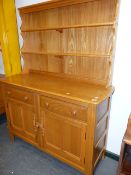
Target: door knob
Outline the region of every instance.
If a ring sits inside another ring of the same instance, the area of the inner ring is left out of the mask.
[[[49,107],[49,103],[47,102],[45,104],[47,109]]]
[[[73,116],[76,116],[77,112],[76,110],[72,112]]]

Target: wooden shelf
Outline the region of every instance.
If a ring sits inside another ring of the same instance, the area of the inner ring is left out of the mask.
[[[99,84],[103,86],[110,86],[112,79],[112,73],[113,59],[114,47],[115,33],[117,21],[117,5],[116,0],[108,0],[104,1],[92,0],[48,0],[47,3],[41,4],[37,6],[31,6],[19,9],[22,21],[21,32],[24,41],[23,46],[21,53],[25,62],[23,70],[24,73],[28,72],[33,69],[33,70],[46,71],[48,72],[59,73],[60,76],[62,71],[64,76],[69,75],[73,77],[80,76],[82,81],[83,80],[88,83],[90,79],[94,83]]]
[[[56,52],[57,53],[49,52],[39,52],[27,51],[23,51],[20,53],[25,54],[31,54],[46,55],[59,56],[59,57],[66,56],[70,56],[85,57],[111,57],[111,55],[109,54],[92,54],[84,53],[86,54],[82,53],[84,54],[80,53],[62,53],[58,52],[60,53]]]
[[[37,12],[44,10],[57,8],[61,7],[65,7],[65,6],[78,4],[92,2],[97,0],[63,0],[65,1],[61,0],[48,0],[45,2],[39,3],[34,5],[33,3],[33,5],[20,8],[19,9],[20,13],[24,13],[22,14],[26,13]]]
[[[20,31],[25,32],[36,32],[50,30],[56,30],[60,31],[64,29],[76,28],[80,28],[93,27],[101,27],[108,26],[112,26],[116,23],[112,22],[107,22],[109,23],[97,23],[91,24],[79,25],[65,26],[57,27],[43,28],[28,29],[23,29]]]

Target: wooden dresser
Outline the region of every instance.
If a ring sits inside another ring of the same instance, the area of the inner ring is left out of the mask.
[[[22,20],[22,25],[21,29],[24,42],[21,52],[24,60],[24,67],[21,74],[6,78],[3,82],[4,97],[6,104],[6,110],[8,117],[8,122],[11,140],[17,136],[30,143],[40,149],[50,154],[76,168],[87,175],[92,175],[95,167],[100,159],[105,153],[108,130],[108,123],[110,112],[111,99],[114,89],[111,84],[112,80],[112,74],[113,66],[117,18],[119,4],[118,0],[52,0],[44,3],[26,7],[19,9]]]

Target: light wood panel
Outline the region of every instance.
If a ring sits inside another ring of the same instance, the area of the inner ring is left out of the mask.
[[[115,0],[96,0],[98,1],[84,2],[86,3],[78,2],[74,6],[70,1],[70,5],[59,8],[56,7],[52,9],[44,10],[45,5],[40,11],[30,11],[33,7],[24,9],[31,12],[26,14],[21,8],[20,10],[22,18],[22,35],[24,39],[24,44],[22,49],[22,53],[25,61],[24,72],[29,72],[29,70],[37,70],[61,74],[66,77],[79,77],[79,79],[86,81],[89,83],[100,84],[104,86],[108,86],[111,84],[112,66],[112,59],[114,40],[114,31],[116,19],[117,3]]]
[[[44,140],[45,143],[43,144],[45,148],[46,149],[50,152],[53,152],[59,155],[64,157],[64,158],[73,162],[80,165],[82,168],[84,165],[85,143],[86,125],[77,121],[72,120],[68,120],[65,118],[64,112],[62,115],[58,115],[47,110],[46,111],[41,108],[41,112],[43,113],[42,117],[45,141]]]
[[[15,131],[21,134],[22,134],[23,130],[23,127],[22,114],[21,108],[19,104],[13,101],[10,101],[9,99],[8,106],[9,112],[11,123],[12,126]]]
[[[94,163],[95,161],[94,167],[95,167],[102,156],[103,151],[104,153],[104,148],[106,140],[106,133],[102,138],[99,143],[94,149]]]
[[[78,120],[82,121],[87,122],[87,107],[88,109],[87,105],[83,106],[76,105],[69,103],[67,104],[66,102],[58,100],[52,98],[44,97],[46,96],[41,96],[40,99],[40,106],[50,111],[59,115],[63,115],[63,113],[65,117],[75,119],[73,120]]]
[[[71,52],[75,53],[79,52],[84,54],[85,53],[100,55],[101,54],[109,54],[110,52],[111,47],[112,43],[111,44],[112,36],[112,31],[111,27],[104,27],[100,28],[96,27],[97,28],[93,28],[75,29],[65,30],[65,32],[63,32],[62,44],[63,46],[63,52],[66,53],[66,52],[69,53]],[[103,44],[98,44],[101,43]]]
[[[22,91],[12,88],[8,87],[10,88],[6,88],[6,95],[8,98],[12,98],[20,101],[27,104],[33,105],[34,103],[34,98],[33,94],[25,91],[26,92]]]
[[[63,125],[63,123],[62,118],[61,118],[55,114],[46,111],[44,118],[44,122],[45,134],[45,148],[51,151],[61,155],[62,143],[62,136],[61,129]]]
[[[42,27],[44,28],[40,27],[42,28],[27,29],[22,29],[22,31],[21,29],[22,33],[29,32],[34,32],[45,31],[54,30],[58,31],[62,33],[63,31],[63,29],[80,28],[88,28],[86,27],[91,28],[96,27],[111,26],[112,26],[116,23],[112,22],[108,22],[106,23],[97,23],[89,24],[81,25],[83,24],[79,25],[75,25],[67,26],[53,27],[47,27],[49,28]]]
[[[86,131],[86,125],[80,123],[76,121],[71,121],[65,120],[63,124],[63,133],[62,148],[64,157],[65,157],[70,160],[82,166],[83,168],[85,161],[85,147]]]
[[[110,87],[106,88],[102,86],[98,86],[90,84],[88,84],[85,82],[80,82],[63,78],[57,77],[51,75],[45,74],[39,74],[31,73],[29,74],[25,74],[17,75],[9,77],[4,80],[1,80],[2,82],[8,84],[6,85],[11,85],[9,84],[19,87],[27,88],[30,90],[39,92],[43,92],[44,94],[48,93],[50,94],[51,92],[51,97],[55,96],[59,96],[60,99],[63,99],[64,97],[69,98],[73,100],[78,100],[78,102],[89,103],[98,104],[105,100],[114,92],[114,88],[112,87]]]
[[[111,100],[112,99],[108,98],[107,99],[103,101],[98,105],[97,104],[96,111],[97,111],[96,114],[96,125],[95,123],[96,127],[95,132],[94,149],[94,158],[93,163],[94,161],[94,167],[96,166],[102,156],[104,158],[105,154],[104,156],[105,153],[107,141],[108,129],[109,118],[110,114],[109,115],[110,107]]]
[[[23,33],[24,43],[24,45],[22,49],[22,52],[26,52],[30,53],[32,50],[33,52],[32,53],[40,53],[38,52],[45,53],[61,53],[65,54],[72,53],[77,54],[77,53],[93,55],[111,55],[112,42],[111,42],[113,38],[113,31],[111,27],[105,27],[100,27],[102,28],[97,27],[92,29],[93,28],[73,29],[69,29],[63,30],[63,31],[62,35],[60,32],[54,30],[54,31],[35,32],[31,33],[29,32]]]
[[[22,27],[22,31],[38,29],[58,28],[63,28],[67,26],[71,27],[74,26],[94,25],[94,26],[98,24],[106,24],[114,22],[115,18],[115,14],[116,2],[115,0],[98,0],[89,3],[85,3],[58,8],[47,10],[42,9],[41,11],[36,13],[33,11],[30,13],[24,14],[20,8],[20,11],[22,16],[23,22]],[[97,14],[96,16],[96,12],[97,10]]]
[[[79,52],[75,53],[69,53],[55,52],[50,52],[36,51],[28,51],[22,50],[21,52],[23,56],[24,54],[24,56],[28,54],[31,55],[29,54],[39,56],[39,55],[43,56],[41,55],[45,56],[43,55],[48,56],[53,56],[61,58],[64,56],[71,56],[74,57],[72,56],[81,57],[98,57],[99,58],[104,57],[109,58],[112,56],[109,54],[96,54],[82,53],[77,53]]]
[[[109,99],[105,99],[107,100],[104,100],[101,104],[97,106],[97,123],[99,123],[107,113],[109,108]]]
[[[34,70],[37,72],[41,71],[45,72],[50,73],[53,75],[59,76],[59,77],[63,76],[64,77],[76,79],[81,80],[86,82],[90,82],[94,84],[102,84],[103,86],[107,84],[106,83],[108,78],[108,73],[110,66],[110,61],[105,58],[106,57],[100,58],[96,57],[93,61],[91,57],[80,57],[78,60],[77,57],[65,56],[63,58],[55,56],[46,56],[42,57],[41,55],[35,56],[37,55],[32,55],[31,59],[30,61],[30,55],[27,54],[25,57],[26,68],[25,66],[23,70],[26,74],[29,70]],[[37,65],[36,62],[36,57],[37,59]],[[95,59],[95,64],[94,62]]]
[[[49,0],[43,3],[41,3],[34,5],[28,6],[21,8],[20,9],[21,12],[24,13],[31,13],[32,11],[37,12],[42,10],[51,9],[59,7],[62,7],[71,5],[75,4],[79,4],[87,2],[95,1],[97,0],[64,0],[66,1],[60,0]]]
[[[37,132],[36,121],[37,123],[35,107],[31,106],[27,104],[25,104],[17,100],[13,100],[15,99],[12,97],[5,96],[9,99],[6,100],[8,101],[7,103],[8,115],[10,116],[9,121],[10,126],[12,131],[12,135],[16,134],[15,133],[24,138],[26,138],[26,140],[36,146],[38,145],[37,140]]]

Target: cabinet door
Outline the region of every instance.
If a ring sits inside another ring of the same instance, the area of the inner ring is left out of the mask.
[[[62,148],[65,159],[66,158],[71,161],[76,163],[80,165],[83,165],[84,163],[85,144],[86,128],[85,124],[75,121],[73,121],[65,120],[63,126],[63,143]]]
[[[36,117],[35,112],[33,107],[25,104],[22,104],[19,102],[8,99],[8,111],[11,124],[11,128],[13,129],[14,133],[15,134],[24,139],[28,142],[33,144],[36,145],[37,143],[37,132],[35,128]]]
[[[22,103],[21,107],[22,109],[22,113],[23,127],[24,135],[26,139],[28,139],[29,142],[33,144],[37,144],[37,129],[35,125],[36,125],[36,116],[35,112],[34,107],[27,105],[23,105]]]
[[[9,117],[11,124],[11,128],[16,132],[19,134],[22,134],[23,132],[23,124],[22,113],[22,109],[20,104],[16,102],[15,102],[12,100],[8,100],[8,109]]]
[[[61,153],[62,141],[62,123],[63,123],[61,118],[55,114],[51,112],[46,111],[44,116],[44,120],[45,136],[45,148],[50,151],[54,153],[59,154]]]

